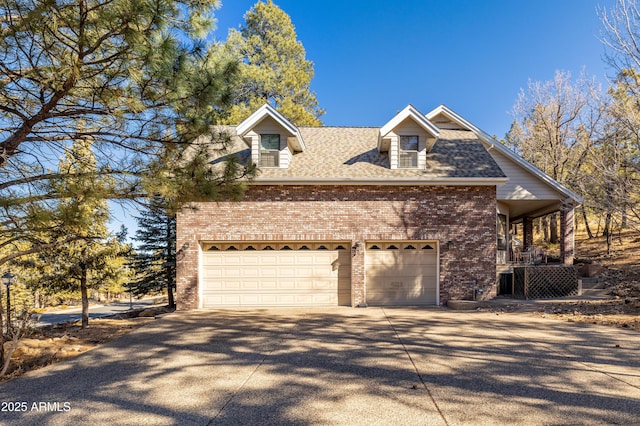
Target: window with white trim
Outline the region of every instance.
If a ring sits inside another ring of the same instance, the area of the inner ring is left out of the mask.
[[[398,148],[398,168],[418,168],[418,145],[419,137],[416,135],[409,135],[407,136],[400,136],[399,144]]]
[[[260,158],[259,167],[279,167],[280,141],[280,134],[260,134]]]

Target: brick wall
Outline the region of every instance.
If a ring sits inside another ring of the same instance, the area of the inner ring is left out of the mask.
[[[177,309],[192,309],[198,306],[198,269],[200,241],[277,241],[328,240],[349,241],[353,244],[373,240],[435,240],[440,242],[440,304],[454,298],[471,298],[473,294],[473,279],[483,289],[485,298],[495,294],[496,248],[496,187],[429,186],[251,186],[242,202],[194,203],[178,213],[177,238],[178,257],[177,274]],[[365,281],[364,264],[364,243],[352,259],[352,305],[356,306],[363,302]],[[449,249],[447,241],[454,243]]]

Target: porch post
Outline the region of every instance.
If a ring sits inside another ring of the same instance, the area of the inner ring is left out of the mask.
[[[523,249],[527,249],[533,245],[533,218],[525,217],[523,220]]]
[[[574,227],[575,223],[574,218],[574,210],[573,206],[567,205],[562,205],[560,212],[560,229],[561,233],[560,244],[560,252],[562,263],[564,264],[573,265],[575,250]]]

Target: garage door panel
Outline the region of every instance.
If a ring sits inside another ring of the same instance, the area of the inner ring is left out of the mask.
[[[210,278],[215,278],[217,279],[222,277],[223,275],[223,270],[219,268],[215,268],[207,266],[208,267],[203,267],[203,276]]]
[[[295,268],[288,266],[283,266],[273,267],[269,266],[272,268],[276,268],[274,270],[276,271],[277,277],[291,277],[295,276]]]
[[[278,254],[277,259],[275,263],[279,265],[294,265],[296,261],[296,256],[291,252],[278,252]]]
[[[388,289],[396,289],[427,288],[436,289],[436,282],[433,277],[411,276],[401,277],[403,276],[397,276],[395,277],[373,277],[376,279],[372,281],[372,285],[368,286],[368,290],[372,291]]]
[[[425,254],[401,253],[391,255],[387,255],[384,253],[379,253],[375,252],[374,254],[368,254],[367,262],[372,265],[391,266],[402,266],[425,265],[436,265],[437,261],[435,254],[429,253]]]
[[[426,265],[420,268],[419,265],[414,265],[410,268],[404,267],[395,268],[386,266],[382,267],[378,265],[372,265],[367,267],[368,276],[383,277],[414,276],[435,277],[437,269],[435,265]]]
[[[338,251],[322,250],[277,250],[283,245],[267,244],[275,250],[263,250],[264,244],[249,244],[257,250],[242,250],[247,245],[232,244],[239,251],[226,251],[221,244],[219,250],[203,252],[202,298],[204,307],[227,306],[326,306],[349,305],[351,298],[351,273],[349,252],[345,250]],[[286,244],[296,248],[297,244]]]
[[[218,295],[203,295],[203,302],[205,306],[227,306],[240,305],[241,299],[239,295],[230,294],[228,295],[216,294]]]
[[[437,273],[437,250],[421,248],[427,245],[423,242],[382,242],[380,243],[371,243],[367,246],[366,257],[366,295],[367,303],[371,305],[432,305],[437,303],[437,290],[438,286]],[[391,246],[399,247],[396,249],[387,249]],[[430,244],[433,248],[436,244]]]
[[[240,278],[242,275],[242,268],[236,267],[229,267],[222,270],[223,274],[223,278]]]

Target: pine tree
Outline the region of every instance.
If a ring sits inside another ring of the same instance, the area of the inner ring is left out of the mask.
[[[113,177],[112,185],[101,195],[111,199],[135,199],[159,192],[181,203],[179,178],[190,178],[175,171],[184,165],[184,148],[200,135],[208,135],[212,149],[222,149],[229,138],[216,139],[210,131],[228,105],[232,83],[237,75],[237,61],[227,52],[213,44],[206,45],[206,37],[214,25],[213,10],[220,5],[220,0],[187,0],[176,2],[169,0],[85,0],[74,2],[59,0],[7,0],[0,4],[0,220],[4,227],[0,236],[0,247],[20,245],[20,251],[0,252],[0,265],[21,256],[26,256],[71,241],[52,237],[64,217],[56,217],[55,200],[67,198],[64,185],[51,185],[66,178],[65,170],[51,171],[75,140],[92,140],[96,162],[96,175]],[[230,186],[245,173],[236,166],[237,174],[207,175],[208,183]],[[202,160],[200,166],[211,168]]]
[[[155,197],[137,219],[138,227],[135,238],[140,244],[132,257],[130,265],[135,270],[135,280],[126,287],[136,295],[142,295],[153,292],[166,290],[168,298],[169,307],[175,307],[174,292],[176,281],[176,214],[169,213],[163,200],[159,197]]]
[[[265,103],[269,104],[281,113],[296,125],[322,125],[320,118],[325,112],[320,109],[315,95],[309,87],[314,74],[312,62],[307,60],[305,50],[301,42],[297,40],[295,29],[289,16],[272,1],[267,2],[257,2],[245,15],[245,23],[240,31],[230,30],[226,44],[227,48],[241,60],[240,69],[241,75],[240,84],[236,86],[234,93],[234,104],[226,121],[230,124],[238,124]]]
[[[96,288],[109,279],[114,279],[121,272],[118,263],[113,260],[126,254],[127,248],[122,242],[123,235],[118,238],[109,235],[107,225],[109,214],[107,203],[103,196],[111,184],[110,180],[96,175],[96,161],[92,148],[92,143],[84,138],[74,142],[60,163],[58,170],[65,173],[65,178],[52,183],[58,193],[67,194],[66,198],[60,200],[55,208],[59,211],[60,216],[66,218],[57,231],[59,239],[72,235],[77,237],[74,241],[63,243],[54,250],[42,251],[39,260],[51,266],[42,277],[43,284],[55,289],[79,290],[82,298],[82,328],[87,327],[89,322],[88,311],[89,296],[88,292],[91,287]]]

